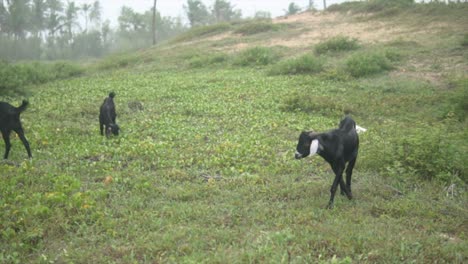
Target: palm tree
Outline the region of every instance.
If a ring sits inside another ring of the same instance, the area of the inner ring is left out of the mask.
[[[64,18],[59,13],[63,11],[63,5],[61,1],[59,0],[46,0],[46,5],[48,12],[48,17],[46,18],[47,22],[46,21],[46,26],[49,31],[49,36],[54,36],[56,31],[62,26],[63,26],[63,22]]]
[[[92,6],[91,5],[91,4],[84,3],[83,5],[82,3],[81,10],[84,14],[85,20],[85,32],[87,32],[88,28],[89,12]]]
[[[91,8],[89,16],[90,22],[95,22],[98,28],[101,20],[101,8],[100,4],[98,0],[96,0],[93,4],[92,8]]]
[[[153,41],[153,45],[157,44],[156,43],[156,8],[157,0],[154,0],[153,10],[152,25],[152,31]]]
[[[7,18],[7,26],[14,35],[15,39],[24,38],[26,29],[28,26],[28,18],[30,18],[29,0],[11,0],[7,1],[8,7],[8,12],[9,14]]]
[[[71,1],[73,2],[67,2],[67,5],[65,11],[65,25],[67,32],[69,40],[71,40],[73,36],[73,29],[75,26],[79,26],[78,22],[77,22],[79,9],[75,4],[75,2]]]
[[[32,23],[32,28],[35,35],[37,37],[42,34],[39,33],[45,29],[45,18],[46,4],[44,0],[33,0],[33,7],[32,12],[33,10]]]

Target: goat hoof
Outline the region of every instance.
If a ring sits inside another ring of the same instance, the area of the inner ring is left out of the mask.
[[[327,209],[333,209],[334,208],[334,204],[335,203],[331,202],[327,205]]]

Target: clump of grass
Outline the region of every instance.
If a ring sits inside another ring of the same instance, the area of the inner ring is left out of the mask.
[[[381,52],[368,53],[366,52],[360,52],[362,53],[357,53],[352,56],[346,61],[345,70],[352,76],[357,78],[371,75],[376,74],[392,69],[391,61]]]
[[[461,44],[461,46],[466,48],[467,46],[468,48],[468,34],[465,34],[463,37],[463,38],[460,44]]]
[[[354,38],[350,38],[345,36],[337,36],[325,41],[320,43],[315,46],[314,50],[316,54],[322,54],[332,52],[346,51],[355,50],[359,48],[358,40]]]
[[[447,95],[448,99],[445,107],[442,109],[444,117],[452,117],[462,122],[465,121],[468,114],[468,78],[464,78],[459,80],[451,81],[450,86],[453,87],[453,91]]]
[[[22,87],[33,84],[40,84],[59,79],[64,79],[80,75],[84,73],[84,69],[79,65],[69,62],[42,63],[38,62],[19,63],[13,64],[4,61],[0,61],[0,91],[10,91],[19,92]]]
[[[346,12],[350,11],[358,13],[369,13],[388,12],[391,8],[393,15],[396,10],[402,11],[410,6],[414,4],[414,0],[373,0],[375,1],[361,2],[349,2],[337,5],[331,5],[326,11],[339,12]]]
[[[221,64],[228,61],[229,60],[229,56],[227,54],[223,53],[217,53],[215,54],[199,56],[195,56],[191,58],[190,58],[188,62],[190,67],[195,68],[199,68],[217,64]]]
[[[121,54],[116,54],[105,58],[97,64],[97,68],[101,70],[107,70],[119,68],[123,68],[137,63],[140,59],[138,56],[132,53],[123,53]]]
[[[279,63],[275,65],[270,69],[269,74],[272,75],[284,75],[305,74],[310,74],[317,73],[322,71],[324,67],[323,68],[324,63],[322,59],[316,57],[310,54],[307,54],[300,57],[286,60]]]
[[[281,26],[272,23],[271,21],[267,20],[254,20],[249,22],[238,27],[234,32],[238,34],[247,35],[252,35],[264,32],[275,31],[279,30]]]
[[[219,24],[215,24],[206,26],[195,27],[184,33],[176,37],[173,41],[174,42],[180,42],[187,41],[206,36],[211,35],[217,34],[228,31],[231,29],[231,24],[227,23],[217,23]]]
[[[273,63],[279,59],[279,55],[273,49],[265,47],[257,47],[259,46],[247,49],[239,53],[237,58],[233,62],[234,65],[243,66],[264,66]]]
[[[296,92],[284,100],[283,104],[280,108],[281,110],[289,112],[301,112],[319,114],[325,116],[340,116],[344,112],[354,112],[350,106],[346,105],[341,102],[336,98],[329,96],[314,95],[313,93],[301,92]]]

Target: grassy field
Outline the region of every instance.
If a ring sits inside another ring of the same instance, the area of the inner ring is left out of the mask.
[[[28,87],[30,106],[21,116],[33,151],[33,160],[29,161],[20,141],[14,138],[9,160],[0,162],[0,263],[397,263],[466,263],[468,259],[467,141],[468,61],[466,35],[458,26],[448,27],[445,38],[433,38],[430,32],[415,34],[415,39],[391,39],[380,42],[365,41],[353,36],[321,40],[319,56],[313,44],[305,46],[271,46],[260,39],[285,37],[302,31],[300,21],[284,27],[270,27],[263,20],[260,25],[268,31],[245,36],[246,48],[231,35],[243,28],[255,33],[255,22],[245,25],[223,25],[189,33],[175,42],[139,52],[113,56],[91,65],[87,73],[80,77]],[[358,124],[369,129],[361,137],[360,155],[353,176],[353,201],[337,194],[333,211],[325,209],[333,176],[328,164],[319,157],[298,161],[293,158],[299,133],[304,130],[324,131],[336,127],[345,112],[350,112]],[[98,111],[104,97],[114,90],[121,135],[108,139],[99,135]],[[0,99],[18,105],[23,96],[0,95]],[[346,16],[344,20],[362,23],[362,17]],[[213,35],[224,34],[224,40],[213,39]],[[383,22],[374,16],[369,23]],[[220,47],[221,42],[233,49]]]

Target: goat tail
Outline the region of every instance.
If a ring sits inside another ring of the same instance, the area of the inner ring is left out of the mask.
[[[109,95],[110,98],[114,98],[116,94],[114,92],[110,92]]]
[[[27,100],[23,100],[21,105],[17,108],[17,111],[20,113],[24,111],[27,107],[29,104],[29,103]]]

